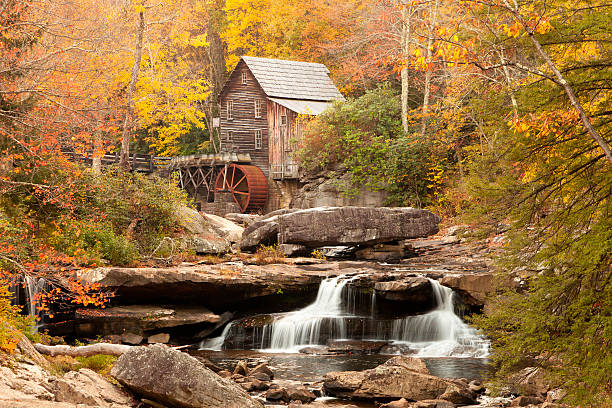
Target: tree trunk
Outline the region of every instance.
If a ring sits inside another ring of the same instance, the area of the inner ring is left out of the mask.
[[[539,53],[553,72],[559,83],[560,83],[574,108],[578,113],[581,120],[590,137],[594,139],[599,145],[603,151],[609,163],[612,163],[612,152],[608,144],[593,126],[589,118],[575,94],[573,89],[555,65],[541,45],[531,30],[525,25],[527,31],[531,40]]]
[[[589,118],[575,94],[573,89],[556,66],[535,36],[533,31],[520,14],[518,9],[518,5],[516,1],[514,3],[514,8],[505,0],[504,1],[507,8],[513,13],[515,18],[519,21],[527,33],[531,41],[534,45],[537,51],[544,60],[553,73],[556,78],[558,83],[563,87],[564,91],[568,97],[572,106],[577,112],[589,136],[596,141],[603,151],[609,163],[612,163],[612,151],[609,145],[606,141],[593,126]]]
[[[39,353],[50,356],[65,355],[75,357],[86,357],[101,354],[108,355],[119,356],[130,350],[133,346],[107,343],[98,343],[90,345],[72,347],[74,346],[61,345],[51,346],[37,343],[33,346]]]
[[[103,154],[102,149],[101,133],[99,129],[96,129],[93,136],[93,144],[92,167],[92,172],[95,174],[101,174],[101,158]]]
[[[428,66],[425,73],[425,79],[422,111],[421,130],[421,136],[425,135],[427,124],[427,119],[429,112],[430,101],[431,85],[432,74],[430,66]],[[426,55],[426,63],[430,65],[432,61],[433,47],[433,33],[437,20],[437,16],[439,4],[439,0],[435,0],[428,28],[428,37]]]
[[[133,99],[135,88],[139,73],[142,56],[142,50],[145,27],[145,22],[144,11],[139,11],[139,21],[137,39],[134,56],[135,57],[132,69],[130,81],[127,92],[127,102],[125,120],[122,135],[122,139],[120,159],[120,167],[126,170],[129,170],[129,149],[130,145],[134,106]]]
[[[514,117],[518,119],[518,103],[516,99],[514,89],[512,89],[513,83],[506,61],[503,46],[500,52],[499,51],[500,60],[506,81],[507,85],[509,88],[511,101],[513,108]]]
[[[401,70],[401,101],[402,125],[404,132],[408,132],[408,69],[407,64],[409,56],[410,36],[410,14],[408,10],[408,5],[404,2],[402,5],[402,20],[401,45],[401,52],[403,60],[403,67]]]

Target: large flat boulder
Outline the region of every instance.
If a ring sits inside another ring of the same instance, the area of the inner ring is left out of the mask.
[[[352,399],[389,401],[404,398],[409,401],[414,401],[438,399],[449,389],[467,389],[467,385],[463,387],[460,383],[430,375],[423,362],[419,358],[403,357],[396,357],[373,369],[362,371],[330,372],[324,376],[324,388],[327,394],[338,397]]]
[[[412,208],[354,207],[323,207],[300,210],[284,210],[273,212],[264,217],[260,217],[244,231],[243,238],[240,245],[243,250],[252,250],[263,244],[279,243],[304,245],[312,248],[339,245],[370,245],[428,236],[437,233],[440,217],[426,210]]]
[[[212,214],[205,213],[203,216],[213,230],[217,231],[219,235],[223,237],[232,243],[240,242],[244,229],[244,228],[235,223],[228,219]]]
[[[141,333],[183,326],[207,323],[215,326],[222,318],[205,307],[195,306],[167,306],[145,305],[127,305],[100,309],[85,308],[76,310],[76,316],[75,329],[77,334],[82,336],[116,334],[127,332]]]
[[[191,303],[207,307],[216,312],[223,311],[254,299],[270,298],[277,302],[285,297],[293,298],[316,293],[321,280],[330,275],[337,275],[349,272],[356,273],[365,273],[368,269],[368,265],[357,265],[353,268],[342,268],[339,262],[331,262],[320,265],[297,265],[281,264],[259,265],[245,265],[234,263],[225,263],[213,265],[202,264],[162,268],[132,268],[106,267],[80,271],[76,277],[89,284],[96,284],[103,290],[109,290],[115,292],[115,300],[120,303],[149,303],[153,299],[161,304]]]
[[[119,357],[111,371],[111,375],[123,385],[137,394],[165,405],[192,408],[264,408],[261,403],[253,399],[240,387],[234,383],[217,375],[197,359],[187,354],[160,344],[156,344],[148,347],[136,347]]]
[[[59,402],[67,402],[75,404],[82,404],[99,407],[118,408],[119,406],[128,407],[137,405],[133,397],[128,394],[117,386],[111,383],[100,375],[91,370],[83,368],[78,371],[71,371],[51,383],[51,387],[55,395],[55,400]]]

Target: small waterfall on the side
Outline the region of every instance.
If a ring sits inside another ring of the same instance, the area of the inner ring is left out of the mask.
[[[41,296],[49,290],[49,284],[43,277],[35,277],[27,275],[23,275],[23,281],[26,300],[27,311],[34,321],[34,328],[37,330],[42,326],[45,313],[40,307]]]
[[[28,275],[15,275],[9,279],[9,289],[12,294],[11,304],[21,307],[23,312],[31,316],[34,323],[34,329],[37,330],[43,325],[43,320],[45,316],[45,311],[40,307],[42,295],[50,290],[50,286],[47,280],[41,277],[36,277]]]
[[[435,309],[425,314],[389,320],[377,320],[376,295],[360,293],[347,284],[359,278],[359,276],[340,276],[323,280],[320,285],[315,302],[306,307],[293,312],[267,316],[263,323],[251,326],[242,324],[240,320],[227,324],[221,336],[201,342],[201,349],[221,350],[225,347],[236,348],[247,348],[260,349],[270,352],[297,352],[306,346],[327,345],[329,341],[348,340],[388,341],[397,346],[398,350],[424,357],[486,357],[489,353],[489,342],[474,329],[465,323],[454,311],[454,294],[452,289],[440,285],[438,281],[430,279],[436,305]]]
[[[392,321],[391,331],[385,338],[399,344],[406,344],[420,356],[427,357],[453,356],[460,357],[486,357],[489,353],[489,342],[474,329],[465,323],[454,311],[454,292],[449,288],[441,285],[438,281],[430,279],[436,303],[436,309],[422,315],[410,316]]]
[[[223,331],[220,336],[214,338],[208,339],[203,340],[199,345],[199,349],[204,350],[221,350],[228,334],[231,330],[234,323],[230,321],[225,327]]]

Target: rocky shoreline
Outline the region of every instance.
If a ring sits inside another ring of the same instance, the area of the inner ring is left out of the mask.
[[[86,283],[100,285],[101,289],[114,292],[113,304],[105,310],[78,309],[70,327],[78,337],[108,336],[113,342],[129,333],[145,338],[158,334],[168,334],[172,344],[184,344],[186,333],[196,341],[212,333],[232,317],[294,310],[312,302],[322,280],[334,276],[353,276],[349,287],[368,295],[375,294],[381,309],[425,311],[432,307],[433,295],[428,278],[435,279],[456,292],[467,310],[478,311],[485,306],[487,296],[493,293],[493,273],[488,270],[486,256],[490,250],[489,246],[460,243],[456,237],[443,236],[438,239],[415,239],[405,244],[420,252],[419,257],[403,258],[400,263],[391,264],[369,261],[339,261],[308,258],[285,258],[274,264],[255,265],[251,258],[235,256],[228,261],[212,265],[206,261],[199,263],[184,263],[178,266],[159,268],[126,268],[108,267],[78,272],[77,277]],[[129,340],[126,344],[139,344]]]
[[[549,388],[544,381],[542,372],[535,368],[525,369],[516,379],[515,389],[507,389],[504,397],[492,398],[481,382],[457,378],[441,378],[432,375],[421,359],[404,356],[391,357],[385,362],[374,368],[361,371],[342,371],[326,373],[319,381],[309,382],[275,379],[275,371],[264,362],[250,364],[243,360],[236,363],[233,371],[226,370],[202,357],[195,357],[161,344],[132,347],[115,362],[108,378],[88,369],[68,372],[62,376],[52,375],[49,363],[23,339],[15,356],[4,356],[0,368],[0,407],[53,407],[110,408],[147,407],[237,408],[264,407],[320,407],[439,408],[472,407],[486,408],[523,406],[535,408],[558,408],[566,407],[557,401],[564,396],[562,390]]]
[[[326,371],[313,381],[301,381],[294,378],[275,378],[275,367],[268,361],[238,360],[222,367],[195,353],[189,354],[161,343],[177,345],[192,344],[217,335],[231,319],[240,337],[263,329],[268,315],[294,311],[312,303],[322,282],[341,276],[351,297],[355,316],[347,318],[346,329],[359,331],[362,340],[334,340],[323,346],[303,348],[300,352],[323,358],[327,356],[397,353],[389,341],[363,339],[376,338],[376,326],[368,326],[372,333],[366,333],[361,318],[390,323],[404,317],[432,312],[438,301],[440,285],[452,289],[459,298],[455,303],[462,311],[475,312],[486,306],[488,296],[494,294],[494,277],[487,260],[494,247],[486,243],[465,243],[457,234],[457,227],[435,237],[426,237],[437,231],[439,219],[428,211],[365,209],[357,207],[283,211],[258,219],[245,219],[247,227],[241,236],[241,228],[224,219],[207,217],[189,212],[189,241],[205,252],[242,244],[246,248],[282,239],[277,248],[290,252],[311,245],[368,243],[352,249],[355,260],[280,257],[264,263],[256,256],[235,252],[222,259],[203,259],[174,266],[130,268],[107,267],[75,272],[74,278],[114,294],[111,306],[104,309],[77,308],[71,321],[49,323],[48,329],[82,339],[96,337],[115,346],[119,357],[106,377],[84,367],[61,375],[23,338],[16,356],[3,356],[0,383],[0,407],[211,407],[331,407],[430,408],[528,406],[554,408],[563,392],[548,389],[537,369],[516,382],[524,385],[507,391],[504,398],[492,398],[479,380],[433,376],[422,359],[406,356],[384,357],[375,364],[355,370]],[[365,211],[369,219],[381,217],[370,230],[357,223],[355,228],[342,227],[326,230],[309,222],[310,230],[299,226],[319,216],[340,218],[349,224]],[[400,216],[406,218],[407,229],[391,228],[391,220]],[[362,304],[371,308],[369,316],[357,313]],[[244,339],[227,337],[227,344],[244,343]],[[507,284],[520,285],[520,279]]]

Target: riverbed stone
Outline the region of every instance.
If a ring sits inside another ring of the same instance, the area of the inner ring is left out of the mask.
[[[216,373],[223,378],[231,378],[232,374],[230,371],[226,370],[222,370]]]
[[[476,404],[477,394],[471,391],[467,385],[468,384],[458,383],[455,385],[450,385],[445,391],[439,398],[453,403],[457,405],[465,405]]]
[[[370,245],[432,235],[438,232],[440,217],[426,210],[405,207],[399,208],[373,207],[348,207],[321,207],[302,210],[285,210],[281,212],[274,212],[259,218],[245,230],[240,245],[242,250],[253,250],[262,244],[278,243],[303,245],[312,248],[340,245]]]
[[[328,346],[325,350],[326,353],[341,354],[351,354],[355,353],[360,354],[367,354],[378,353],[384,347],[391,343],[388,341],[355,340],[328,340]],[[317,354],[312,352],[307,352],[313,350],[306,350],[305,354]]]
[[[269,384],[251,377],[247,378],[245,378],[245,381],[240,383],[240,385],[244,390],[248,392],[259,391],[264,391],[269,389]]]
[[[271,401],[279,401],[290,402],[289,397],[289,396],[286,389],[282,387],[272,388],[271,386],[270,388],[265,394],[265,396],[266,400]]]
[[[100,407],[132,406],[135,405],[135,400],[127,393],[98,374],[91,370],[83,368],[78,371],[71,371],[52,382],[51,389],[55,396],[55,400],[59,402],[67,402],[77,404],[82,404]]]
[[[218,376],[195,358],[184,353],[161,344],[156,344],[146,347],[135,347],[118,358],[110,374],[123,385],[138,394],[165,405],[193,408],[260,408],[264,405],[249,396],[242,388],[228,380]]]
[[[263,372],[251,372],[248,376],[256,379],[260,381],[268,381],[272,380],[269,375]]]
[[[407,356],[396,356],[386,361],[382,366],[393,366],[400,367],[420,373],[425,374],[430,374],[429,370],[423,360],[419,358]]]
[[[243,360],[239,360],[241,361],[238,361],[234,369],[233,374],[237,374],[243,376],[247,376],[249,373],[247,362]]]
[[[331,372],[324,376],[324,389],[330,395],[352,399],[366,399],[366,400],[403,398],[416,401],[430,399],[436,399],[446,391],[448,387],[454,383],[448,380],[426,374],[420,364],[413,366],[413,362],[403,363],[401,359],[387,364],[383,364],[373,369],[362,371]]]
[[[305,387],[300,386],[298,387],[291,387],[287,388],[287,392],[289,401],[299,401],[303,403],[313,402],[316,398],[316,395]]]
[[[426,400],[418,401],[413,403],[411,408],[454,408],[457,406],[456,405],[450,402],[445,400],[438,399],[436,400]]]
[[[380,408],[412,408],[412,404],[405,399],[406,398],[401,398],[400,400],[389,402],[391,403],[384,404],[379,407]]]

